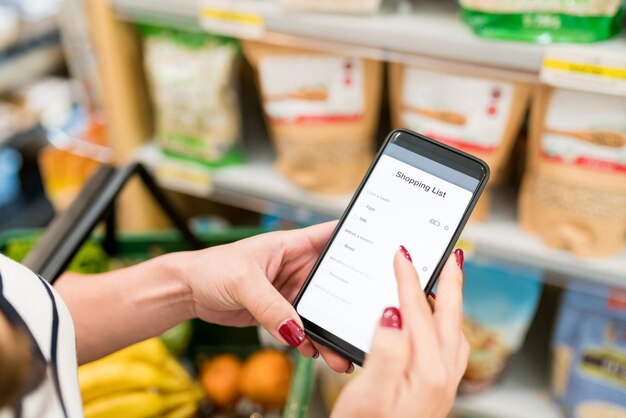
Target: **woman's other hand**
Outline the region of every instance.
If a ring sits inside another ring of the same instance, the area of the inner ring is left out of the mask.
[[[314,345],[305,335],[302,324],[295,310],[291,305],[328,240],[337,222],[330,222],[298,230],[274,232],[260,235],[230,244],[199,251],[174,254],[182,268],[181,273],[187,280],[191,289],[195,316],[205,321],[230,326],[246,326],[260,324],[279,340],[298,349],[305,357],[316,357],[321,354],[330,367],[339,372],[345,372],[353,369],[352,364],[331,350],[319,345]]]
[[[418,276],[413,266],[399,250],[394,257],[394,268],[397,280],[400,304],[399,309],[392,307],[385,309],[375,334],[371,350],[366,358],[363,371],[349,383],[339,397],[332,414],[333,418],[359,417],[420,418],[446,417],[451,409],[460,380],[466,368],[470,347],[461,329],[462,321],[462,276],[463,253],[458,249],[448,260],[440,276],[436,302],[433,311],[421,288]]]

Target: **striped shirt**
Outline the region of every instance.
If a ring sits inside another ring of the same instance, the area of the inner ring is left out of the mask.
[[[40,383],[24,396],[17,409],[0,409],[0,418],[71,418],[83,416],[77,373],[76,347],[74,326],[69,312],[62,299],[46,281],[23,266],[0,254],[0,310],[12,325],[25,330],[33,346],[32,367],[34,373],[38,373],[41,377]]]

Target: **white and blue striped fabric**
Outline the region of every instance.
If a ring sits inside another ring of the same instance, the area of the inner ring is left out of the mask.
[[[47,282],[23,266],[0,254],[0,312],[16,327],[22,328],[31,339],[33,350],[32,359],[31,384],[17,409],[0,409],[0,418],[66,418],[83,417],[82,406],[78,382],[75,333],[70,313],[61,298]]]

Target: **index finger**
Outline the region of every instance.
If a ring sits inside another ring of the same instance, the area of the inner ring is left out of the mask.
[[[462,257],[462,253],[455,252],[455,254],[451,254],[446,263],[439,277],[437,296],[437,302],[435,305],[434,318],[440,340],[442,347],[455,357],[460,343],[462,319],[462,292],[463,274],[460,265],[457,261],[457,257]]]
[[[417,273],[413,265],[400,250],[394,256],[394,270],[398,286],[398,291],[401,313],[411,340],[411,344],[419,360],[425,360],[427,363],[436,353],[439,342],[438,341],[432,313],[423,290]]]

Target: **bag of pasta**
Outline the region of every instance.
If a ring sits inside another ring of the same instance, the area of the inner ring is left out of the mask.
[[[258,80],[266,122],[276,150],[278,170],[297,185],[318,192],[333,194],[351,192],[358,185],[373,157],[374,135],[378,120],[381,85],[382,63],[372,60],[339,56],[305,50],[245,41],[243,45],[244,52],[258,74]]]
[[[623,246],[626,235],[626,98],[554,88],[543,86],[534,100],[531,121],[531,136],[529,154],[529,165],[524,179],[520,203],[521,226],[527,231],[539,234],[548,246],[568,249],[580,256],[599,257],[614,254]]]
[[[240,134],[240,120],[235,83],[239,49],[237,41],[205,33],[189,32],[171,29],[143,26],[144,44],[144,63],[155,112],[157,140],[166,155],[190,160],[211,166],[215,166],[242,161],[242,156],[237,144]]]
[[[553,42],[591,42],[609,38],[620,32],[624,13],[622,0],[584,0],[570,1],[500,0],[460,0],[463,20],[479,35],[490,38],[509,39],[535,42],[543,44]]]

